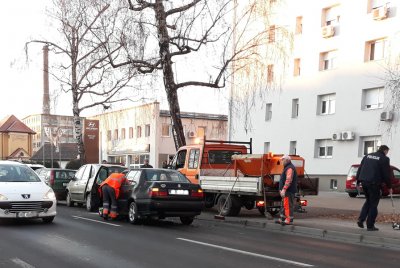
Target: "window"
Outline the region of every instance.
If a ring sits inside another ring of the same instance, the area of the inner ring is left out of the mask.
[[[268,42],[271,43],[275,42],[275,25],[273,25],[269,27],[268,38]]]
[[[121,131],[121,139],[125,139],[126,137],[125,128],[122,128]]]
[[[387,0],[369,0],[368,3],[368,12],[370,12],[374,9],[381,8],[379,7],[387,6],[387,5],[389,1]]]
[[[289,154],[293,155],[297,155],[297,141],[290,141],[290,145]]]
[[[365,110],[383,108],[384,100],[384,89],[385,88],[382,87],[378,88],[364,89],[362,93],[362,109]]]
[[[317,158],[332,158],[333,154],[333,150],[332,141],[331,139],[323,139],[319,140],[316,140],[316,150],[315,154]]]
[[[264,153],[266,153],[270,152],[270,142],[264,142]]]
[[[171,125],[167,124],[162,124],[162,137],[170,137],[171,135]]]
[[[150,135],[150,125],[148,124],[146,125],[145,126],[145,137],[149,137]]]
[[[328,94],[326,95],[319,95],[318,97],[319,101],[318,102],[318,114],[321,115],[334,114],[335,112],[335,102],[336,94]]]
[[[336,68],[336,64],[337,52],[338,51],[334,50],[332,51],[331,51],[320,53],[320,71],[333,69]]]
[[[364,137],[360,137],[360,152],[359,156],[363,156],[370,153],[376,152],[381,144],[381,136],[362,136]]]
[[[234,155],[238,155],[243,154],[239,151],[221,150],[212,150],[208,152],[208,160],[209,164],[231,164],[232,162],[232,156]]]
[[[272,83],[274,78],[274,71],[273,69],[274,65],[270,64],[272,65],[268,65],[267,68],[267,83]]]
[[[331,7],[323,9],[322,16],[322,25],[320,26],[337,25],[339,22],[339,17],[340,19],[339,10],[339,6],[335,6]]]
[[[134,135],[133,127],[129,127],[129,139],[131,139],[135,136]]]
[[[300,58],[296,58],[298,59],[294,59],[294,70],[293,75],[295,76],[299,76],[300,74],[300,65],[301,61]]]
[[[191,169],[196,169],[198,167],[200,154],[200,150],[198,149],[192,149],[190,152],[189,157],[188,168]]]
[[[299,99],[292,99],[292,118],[298,118],[299,112]]]
[[[302,34],[302,19],[304,19],[300,16],[296,17],[296,25],[295,34]]]
[[[272,117],[272,103],[267,103],[266,106],[265,121],[270,121]]]
[[[110,141],[111,141],[111,130],[108,130],[107,133],[107,140]]]
[[[331,179],[330,182],[330,189],[335,190],[337,190],[337,180],[335,179]]]
[[[366,41],[365,50],[365,61],[369,61],[378,60],[384,59],[385,55],[385,51],[387,50],[386,45],[387,47],[387,43],[386,39],[378,39],[380,40],[375,40],[367,42]]]
[[[141,138],[142,136],[142,130],[141,126],[137,126],[136,129],[136,136],[137,138]]]
[[[114,140],[118,140],[118,129],[115,129],[114,132]]]

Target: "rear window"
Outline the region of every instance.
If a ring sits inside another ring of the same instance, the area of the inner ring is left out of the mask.
[[[356,167],[352,166],[349,171],[348,173],[348,177],[353,177],[353,176],[355,177],[357,173],[358,167]]]
[[[24,165],[1,165],[0,163],[0,182],[39,182],[41,181],[35,172],[30,168]]]
[[[154,170],[148,169],[144,171],[145,180],[150,181],[164,181],[179,182],[190,183],[190,181],[182,174],[178,172],[171,172],[159,170]]]
[[[76,172],[77,171],[67,171],[61,170],[63,171],[55,171],[55,179],[68,179],[74,177],[74,176]]]
[[[232,155],[236,155],[243,154],[239,151],[235,151],[221,150],[215,151],[217,150],[212,150],[208,152],[208,160],[210,164],[228,164],[232,163],[232,158],[231,160]]]

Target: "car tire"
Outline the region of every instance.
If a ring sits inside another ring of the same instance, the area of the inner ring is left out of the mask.
[[[56,216],[52,216],[50,217],[43,217],[42,220],[44,223],[52,223],[55,217]]]
[[[135,202],[131,202],[129,206],[128,217],[129,222],[132,224],[138,224],[139,222],[139,217],[137,207]]]
[[[357,193],[348,193],[349,197],[353,198],[357,197]]]
[[[92,198],[91,194],[89,194],[91,193],[87,194],[86,201],[86,210],[89,212],[94,212],[95,210],[95,205]]]
[[[66,198],[66,203],[67,207],[73,207],[74,205],[74,203],[71,199],[70,193],[68,191]]]
[[[194,217],[185,216],[181,216],[183,217],[180,217],[180,220],[183,225],[188,225],[192,224],[193,220],[194,222]]]

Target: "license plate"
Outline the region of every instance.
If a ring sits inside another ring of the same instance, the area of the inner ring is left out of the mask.
[[[16,214],[17,218],[29,218],[38,217],[38,212],[19,212]]]
[[[63,186],[67,186],[69,184],[67,183],[63,183]]]
[[[189,191],[188,190],[184,190],[178,189],[179,190],[171,189],[169,191],[170,196],[171,195],[188,195],[189,193]]]

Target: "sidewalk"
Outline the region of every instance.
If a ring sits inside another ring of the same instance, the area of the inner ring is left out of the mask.
[[[199,220],[212,221],[228,224],[238,224],[247,227],[266,229],[276,232],[286,232],[301,235],[331,240],[354,243],[365,245],[383,247],[400,250],[400,230],[394,230],[389,216],[391,216],[389,204],[390,200],[381,200],[379,216],[376,225],[380,231],[367,231],[366,228],[362,229],[356,225],[356,221],[360,206],[364,200],[363,198],[348,198],[341,193],[322,193],[321,197],[314,197],[310,206],[306,209],[306,213],[295,213],[295,218],[294,225],[290,226],[282,226],[275,223],[275,219],[272,220],[260,215],[257,209],[250,210],[242,209],[240,213],[237,217],[225,217],[225,220],[214,219],[214,215],[218,214],[215,209],[206,209],[198,218]],[[346,203],[346,206],[340,205],[341,202]],[[398,197],[396,202],[400,202]]]

